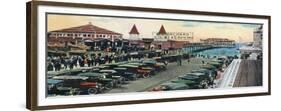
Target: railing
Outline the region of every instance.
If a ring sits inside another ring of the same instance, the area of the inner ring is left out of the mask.
[[[226,45],[211,45],[199,43],[193,43],[191,44],[185,45],[185,47],[183,48],[185,52],[197,52],[210,49],[217,48],[233,48],[236,46],[232,44]]]

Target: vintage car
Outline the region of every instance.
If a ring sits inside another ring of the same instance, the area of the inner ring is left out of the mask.
[[[87,77],[88,77],[87,81],[92,82],[96,82],[101,84],[101,90],[99,91],[103,92],[107,90],[109,90],[113,88],[115,86],[117,86],[117,82],[113,79],[109,78],[106,77],[107,74],[104,74],[92,72],[87,72],[83,73],[78,74],[78,76]]]
[[[167,69],[165,64],[163,63],[158,62],[154,60],[144,60],[141,62],[147,66],[149,66],[155,68],[156,71],[160,71],[165,70]]]
[[[48,96],[57,95],[71,95],[70,92],[71,92],[73,91],[70,91],[74,89],[70,87],[71,88],[63,88],[63,80],[47,79],[47,87],[48,91],[46,92],[48,92]]]
[[[125,78],[126,81],[131,80],[136,80],[137,79],[137,75],[138,74],[127,71],[127,68],[124,68],[119,67],[112,69],[115,70],[117,73],[115,75],[121,76]]]
[[[95,70],[98,69],[99,70],[106,69],[110,69],[110,67],[106,65],[98,65],[100,66],[95,66],[91,69]]]
[[[102,67],[105,66],[108,68],[102,68],[105,69],[112,69],[118,67],[118,65],[124,64],[126,62],[119,62],[117,63],[104,64],[100,66]]]
[[[215,60],[211,60],[211,62],[217,62],[223,64],[224,62],[224,60],[214,59]]]
[[[214,66],[217,68],[221,68],[223,64],[224,63],[221,63],[212,61],[210,62],[206,63]]]
[[[165,55],[161,57],[162,59],[162,60],[170,62],[176,62],[179,55]]]
[[[152,67],[142,63],[132,62],[127,64],[132,65],[138,66],[140,70],[143,70],[148,72],[149,74],[150,75],[155,74],[155,68]]]
[[[123,85],[125,82],[125,78],[121,76],[117,75],[117,71],[113,70],[100,70],[99,73],[101,73],[105,74],[106,72],[107,76],[106,74],[106,78],[110,78],[115,80],[116,81],[118,86],[120,87],[122,83]]]
[[[68,92],[72,95],[79,94],[79,95],[82,94],[97,94],[99,92],[100,88],[100,84],[99,84],[96,82],[91,82],[87,81],[88,77],[76,76],[69,76],[66,75],[62,76],[55,76],[51,79],[58,80],[63,80],[61,89],[58,87],[59,90],[63,89],[65,90],[70,89],[72,89]]]
[[[137,77],[141,77],[146,78],[150,76],[150,71],[148,70],[144,70],[139,67],[140,66],[128,64],[125,64],[117,66],[120,68],[127,68],[128,71],[132,73],[136,73],[137,75]]]
[[[209,75],[209,76],[212,80],[212,81],[216,78],[217,74],[217,72],[213,70],[203,69],[200,69],[196,70],[192,70],[191,73],[204,73],[208,75]]]
[[[189,89],[189,86],[185,84],[181,83],[177,83],[167,82],[168,83],[164,83],[159,86],[152,89],[151,91],[165,91],[178,90],[182,90]]]
[[[183,76],[178,77],[179,80],[190,80],[196,82],[198,88],[207,88],[209,86],[211,78],[210,78],[208,74],[202,73],[188,73]]]
[[[209,64],[205,64],[201,66],[201,68],[215,71],[218,69],[214,66]]]
[[[170,82],[175,83],[179,83],[184,84],[188,86],[189,86],[190,89],[197,89],[198,87],[198,83],[195,82],[191,80],[186,80],[182,79],[180,80],[173,80]]]

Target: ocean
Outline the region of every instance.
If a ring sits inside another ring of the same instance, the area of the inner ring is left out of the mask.
[[[240,48],[238,47],[241,47],[241,44],[240,46],[237,44],[236,43],[235,47],[231,48],[217,48],[206,50],[205,50],[198,52],[193,52],[193,54],[197,54],[211,57],[217,56],[215,57],[226,56],[235,56],[235,55],[239,57],[240,53],[239,50],[236,50]]]

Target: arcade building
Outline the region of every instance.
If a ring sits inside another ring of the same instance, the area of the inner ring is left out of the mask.
[[[152,35],[154,37],[150,38],[141,38],[141,37],[136,25],[134,24],[129,33],[129,42],[130,46],[134,46],[143,47],[146,49],[152,49],[150,50],[157,49],[175,49],[182,48],[187,44],[189,44],[192,40],[193,42],[193,32],[166,32],[166,30],[163,25],[161,26],[159,31],[157,32],[153,32]]]
[[[159,28],[161,29],[157,32],[153,32],[152,34],[154,38],[154,44],[157,49],[177,49],[182,48],[187,44],[191,43],[193,41],[194,33],[192,32],[166,32],[166,30],[163,25]]]

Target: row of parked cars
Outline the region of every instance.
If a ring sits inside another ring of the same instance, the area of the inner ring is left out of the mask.
[[[114,63],[106,64],[89,68],[84,68],[86,69],[81,68],[80,70],[70,71],[54,76],[49,75],[47,80],[48,86],[47,88],[48,92],[48,96],[69,95],[81,95],[86,94],[84,95],[103,93],[110,90],[110,89],[120,87],[124,84],[128,83],[129,81],[133,81],[139,78],[146,78],[154,75],[160,71],[166,70],[166,65],[153,59],[143,60],[130,61]]]
[[[196,89],[204,89],[214,85],[214,81],[217,77],[217,71],[221,69],[225,61],[225,59],[215,59],[199,67],[201,68],[197,70],[193,70],[184,74],[181,76],[177,77],[177,78],[170,81],[164,83],[152,89],[151,91],[162,91],[177,90]]]

